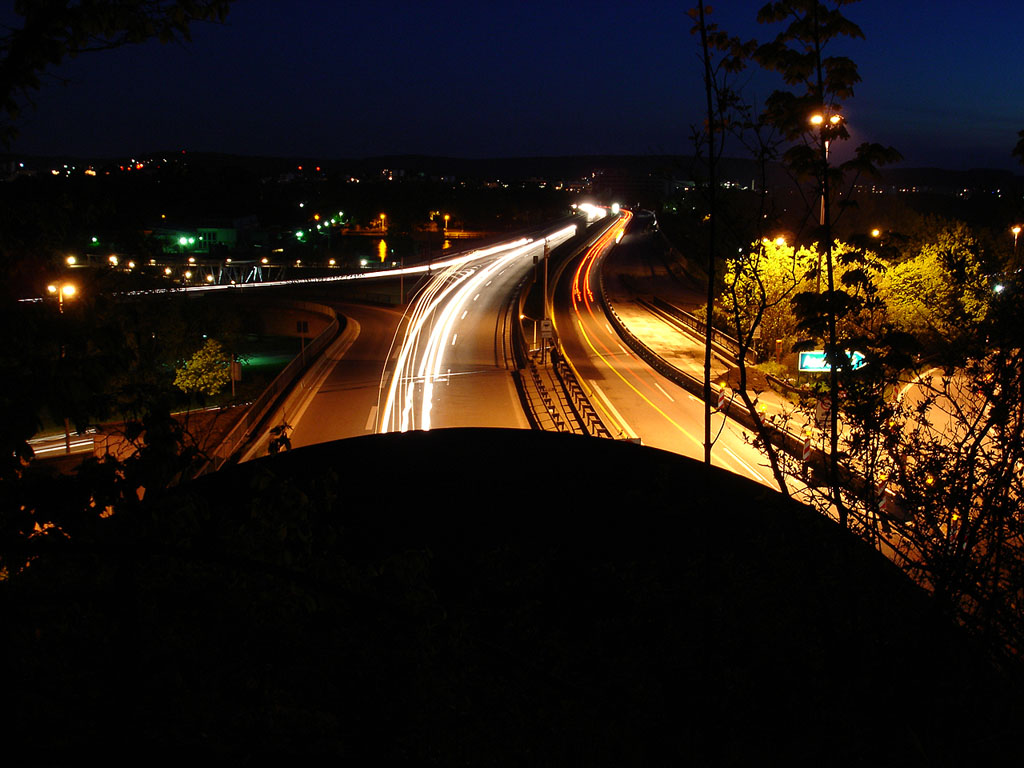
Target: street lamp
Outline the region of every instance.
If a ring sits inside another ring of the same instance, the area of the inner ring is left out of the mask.
[[[820,140],[823,148],[822,152],[823,162],[821,186],[821,195],[819,224],[824,233],[826,215],[825,211],[828,188],[827,178],[828,174],[828,157],[830,141],[830,131],[838,128],[843,118],[838,114],[832,114],[826,119],[824,115],[819,112],[810,117],[810,124],[818,129]],[[820,281],[821,265],[819,256],[819,261],[817,273],[817,292],[820,292]]]
[[[379,216],[382,231],[385,231],[386,227],[386,214],[382,213]]]
[[[1014,225],[1011,229],[1014,239],[1014,256],[1016,256],[1017,248],[1017,243],[1018,237],[1022,229],[1021,225],[1017,224],[1019,225]]]
[[[51,284],[46,287],[49,294],[57,296],[60,315],[64,312],[63,306],[65,297],[69,299],[75,295],[77,290],[75,284],[64,282]],[[65,415],[64,419],[65,433],[65,448],[66,454],[70,454],[70,429],[69,418]],[[62,340],[60,348],[60,356],[62,360],[66,357],[66,347]],[[63,334],[63,327],[60,332]]]
[[[63,307],[65,298],[69,299],[75,295],[77,289],[75,285],[71,283],[60,283],[58,284],[51,284],[46,287],[49,294],[57,296],[59,309],[60,313],[63,314]]]

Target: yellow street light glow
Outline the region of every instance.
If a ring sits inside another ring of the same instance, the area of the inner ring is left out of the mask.
[[[782,247],[787,244],[786,238],[782,236],[778,236],[774,242],[776,246]]]
[[[876,238],[880,237],[881,233],[879,229],[876,228],[871,230],[871,236]]]
[[[108,262],[109,262],[111,266],[117,266],[118,264],[118,258],[116,255],[112,254],[108,257]]]
[[[169,267],[165,267],[164,271],[165,275],[169,275],[168,276],[172,274],[172,269]]]
[[[71,266],[75,265],[77,261],[75,256],[71,255],[69,255],[66,259],[66,261],[67,265]]]
[[[63,283],[59,285],[51,284],[47,286],[48,292],[52,294],[60,294],[65,297],[72,297],[76,292],[76,285],[69,283]]]
[[[811,125],[821,125],[824,121],[824,117],[820,114],[814,114],[810,119]]]
[[[206,277],[206,281],[211,284],[214,280],[214,278],[213,274],[207,274]]]

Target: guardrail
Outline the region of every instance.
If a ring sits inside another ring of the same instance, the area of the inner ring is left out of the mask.
[[[254,401],[217,448],[212,451],[209,460],[197,474],[199,476],[219,469],[235,456],[281,395],[287,391],[301,372],[340,332],[341,324],[334,309],[325,305],[302,301],[287,302],[290,308],[328,316],[333,321],[286,366]]]
[[[649,304],[656,310],[664,315],[673,319],[678,323],[691,330],[703,340],[706,336],[706,323],[698,317],[687,311],[682,309],[659,297],[655,296]],[[731,362],[735,363],[740,351],[740,342],[717,328],[712,327],[711,341],[713,345],[728,353],[732,358]]]
[[[675,367],[648,347],[628,329],[618,316],[607,296],[602,273],[600,277],[601,298],[607,317],[625,343],[642,359],[665,376],[697,397],[703,400],[703,381]],[[760,423],[771,443],[792,456],[803,460],[803,436],[795,434],[769,420],[763,420],[751,413],[742,402],[732,399],[720,412],[757,434]],[[840,467],[841,481],[855,493],[864,494],[870,492],[869,484],[861,474],[847,467]],[[828,456],[823,450],[812,446],[808,457],[805,462],[810,472],[824,478],[828,471]]]
[[[555,364],[555,373],[582,427],[588,435],[596,437],[611,438],[611,434],[607,427],[600,418],[578,380],[573,369],[565,361],[563,355],[559,354],[558,359]]]

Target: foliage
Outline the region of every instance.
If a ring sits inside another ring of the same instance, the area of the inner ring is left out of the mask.
[[[920,382],[918,398],[904,420],[897,444],[889,459],[894,465],[893,485],[904,512],[898,526],[908,551],[907,570],[921,583],[930,588],[940,605],[988,640],[993,649],[1018,655],[1024,652],[1024,623],[1019,609],[1024,597],[1024,460],[1024,358],[1020,349],[994,351],[957,372],[928,377]]]
[[[972,327],[984,318],[988,306],[989,290],[983,269],[977,241],[964,224],[956,223],[944,227],[934,234],[933,238],[922,246],[916,256],[896,265],[887,271],[882,289],[893,322],[905,331],[925,334],[935,340],[953,340],[966,328]]]
[[[268,444],[268,454],[273,455],[283,451],[291,450],[291,442],[289,434],[293,428],[287,422],[284,422],[272,428],[269,433],[270,437]]]
[[[1012,152],[1012,155],[1018,159],[1024,165],[1024,129],[1018,132],[1019,139]]]
[[[807,283],[820,258],[816,251],[804,246],[796,247],[765,239],[749,248],[749,252],[728,260],[726,264],[725,288],[721,302],[723,311],[728,314],[730,327],[740,335],[753,335],[756,328],[760,328],[762,338],[769,344],[781,339],[786,350],[790,349],[796,340],[796,318],[792,309],[792,298],[796,290]]]
[[[90,0],[86,3],[67,0],[17,0],[13,11],[24,20],[20,28],[9,30],[0,40],[0,108],[7,119],[0,121],[0,139],[7,145],[16,133],[10,122],[17,118],[25,102],[31,102],[31,92],[42,88],[44,74],[67,58],[90,52],[110,49],[155,38],[163,43],[190,39],[190,25],[200,21],[224,21],[232,0]]]
[[[718,204],[717,162],[724,148],[724,141],[730,118],[737,107],[739,98],[728,84],[728,75],[741,71],[753,50],[754,43],[743,44],[738,38],[730,37],[707,19],[710,8],[702,3],[688,13],[695,23],[691,33],[700,35],[703,62],[706,103],[704,132],[694,130],[694,140],[698,157],[706,150],[708,177],[708,234],[706,327],[710,328],[713,322],[716,282]],[[713,442],[711,436],[711,371],[712,343],[710,333],[706,335],[703,397],[704,405],[704,462],[711,465]]]
[[[220,343],[210,337],[194,354],[177,369],[174,384],[177,388],[186,393],[210,396],[218,394],[231,380],[230,360]]]
[[[828,436],[829,484],[832,504],[837,508],[840,524],[846,527],[848,517],[842,494],[839,461],[839,367],[844,363],[846,342],[839,335],[839,322],[859,311],[872,292],[865,272],[858,267],[847,271],[842,288],[837,283],[833,236],[834,221],[850,203],[848,191],[844,199],[837,198],[846,174],[874,173],[877,165],[899,159],[897,151],[877,144],[860,144],[852,159],[835,168],[829,161],[829,144],[850,138],[841,114],[841,103],[852,96],[860,77],[854,62],[845,56],[828,55],[832,42],[842,38],[863,38],[860,28],[841,14],[848,0],[785,0],[765,5],[757,15],[760,23],[786,23],[774,40],[759,47],[754,56],[764,68],[777,72],[794,91],[777,90],[767,98],[765,119],[792,143],[783,156],[784,163],[796,179],[814,181],[813,195],[808,195],[808,214],[815,208],[810,201],[820,199],[818,242],[822,245],[825,276],[824,289],[816,293],[804,292],[795,297],[801,328],[823,339],[823,347],[832,363],[827,391],[830,400]]]

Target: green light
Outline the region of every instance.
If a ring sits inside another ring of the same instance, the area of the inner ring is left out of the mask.
[[[179,239],[179,244],[183,246],[188,244],[188,238],[182,235]]]

